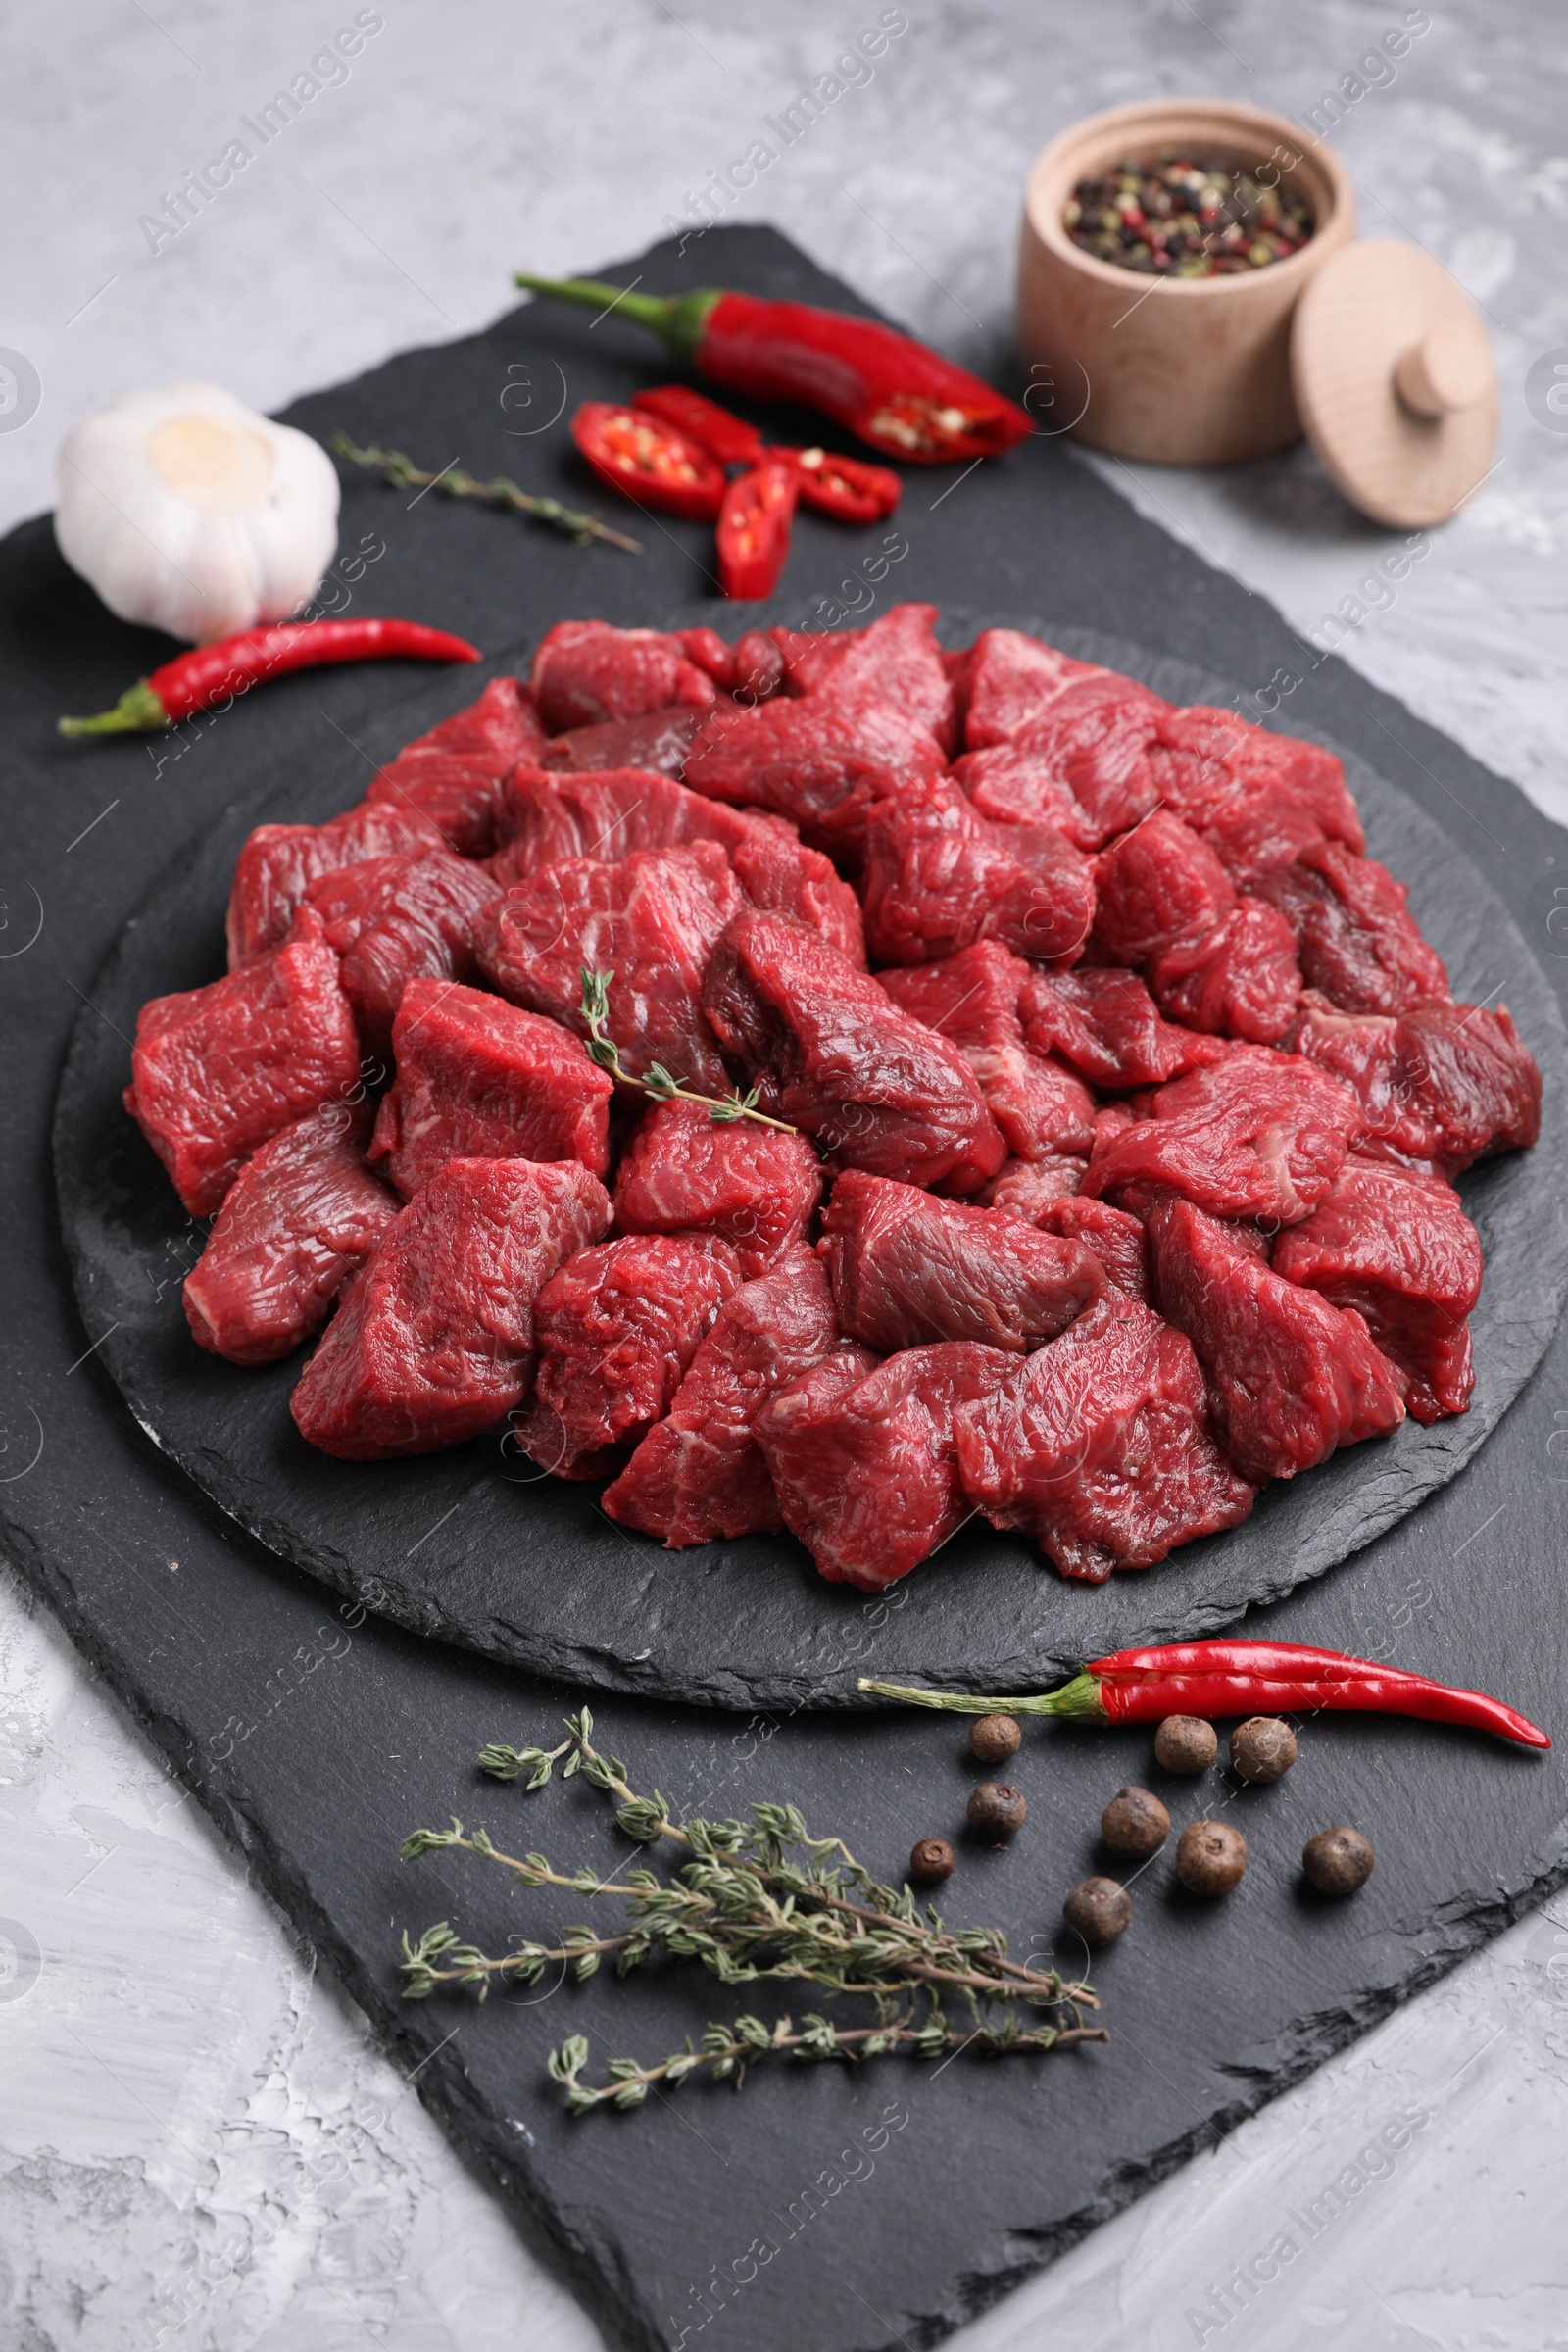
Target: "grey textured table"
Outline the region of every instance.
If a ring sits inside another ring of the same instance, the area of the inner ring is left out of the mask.
[[[507,305],[510,266],[567,267],[636,249],[879,13],[742,7],[387,7],[344,84],[325,89],[209,211],[152,252],[140,220],[355,13],[281,0],[264,15],[170,1],[155,14],[91,0],[72,17],[13,17],[0,35],[11,221],[2,340],[38,369],[41,407],[0,441],[0,522],[49,505],[53,452],[70,422],[124,387],[208,374],[267,408],[410,345],[471,330]],[[57,1635],[7,1584],[0,1606],[0,2348],[338,2348],[369,2336],[399,2352],[564,2352],[599,2338],[528,2255],[364,2031]],[[970,2348],[1216,2343],[1529,2348],[1568,2344],[1568,1930],[1548,1914],[1512,1932],[954,2339]],[[1560,252],[1568,198],[1556,12],[1538,2],[1498,24],[1480,5],[1434,14],[1388,85],[1347,84],[1332,136],[1355,177],[1364,230],[1426,242],[1485,305],[1504,384],[1502,464],[1393,595],[1382,567],[1395,543],[1344,510],[1304,451],[1218,476],[1105,466],[1118,488],[1318,638],[1333,613],[1344,656],[1568,821],[1560,768],[1565,437],[1529,373],[1568,339]],[[849,89],[724,218],[767,218],[937,342],[984,366],[1005,350],[1018,186],[1033,151],[1075,115],[1156,89],[1223,91],[1310,117],[1400,9],[1066,7],[911,8],[867,85]],[[1407,2147],[1232,2325],[1188,2316],[1406,2109],[1426,2116]],[[71,853],[113,860],[116,811]]]

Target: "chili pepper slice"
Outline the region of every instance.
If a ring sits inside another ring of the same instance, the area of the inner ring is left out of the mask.
[[[880,451],[911,462],[936,464],[1003,454],[1033,431],[1024,410],[925,345],[880,322],[818,308],[712,288],[662,299],[584,279],[552,279],[518,271],[514,282],[535,292],[603,309],[606,305],[662,337],[680,359],[713,380],[761,401],[794,401],[818,409]]]
[[[654,387],[633,396],[633,409],[653,414],[707,450],[722,464],[752,464],[761,452],[761,436],[759,429],[692,388],[678,383]]]
[[[416,659],[443,662],[478,662],[480,650],[457,636],[405,620],[368,618],[282,623],[243,632],[182,654],[131,686],[113,710],[85,718],[64,717],[58,722],[61,733],[75,736],[163,729],[275,675],[307,667],[371,659]]]
[[[892,514],[902,495],[902,480],[890,469],[820,449],[768,448],[768,456],[793,464],[800,474],[800,496],[806,504],[840,519],[857,523],[869,523]]]
[[[641,504],[692,519],[713,519],[719,513],[725,486],[724,471],[710,452],[662,419],[614,403],[589,402],[579,406],[570,422],[571,438],[597,476],[608,485]]]
[[[753,600],[769,597],[782,574],[789,553],[793,514],[801,484],[796,467],[768,458],[729,483],[716,530],[721,593],[730,598]]]
[[[1289,1643],[1218,1641],[1116,1652],[1090,1662],[1080,1674],[1053,1692],[1021,1696],[962,1696],[862,1679],[858,1688],[878,1695],[953,1712],[1035,1714],[1104,1723],[1157,1722],[1176,1713],[1208,1718],[1283,1712],[1360,1711],[1390,1714],[1484,1730],[1537,1749],[1550,1748],[1549,1737],[1512,1708],[1489,1695],[1333,1651]]]

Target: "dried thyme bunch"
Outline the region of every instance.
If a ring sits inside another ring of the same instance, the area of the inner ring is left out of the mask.
[[[431,489],[448,498],[474,499],[528,516],[585,546],[596,539],[629,553],[643,553],[640,543],[609,526],[594,514],[565,508],[553,498],[525,493],[506,476],[483,482],[453,466],[436,475],[416,466],[404,453],[373,446],[360,448],[341,430],[332,436],[331,451],[344,463],[380,471],[390,487]]]
[[[755,1086],[743,1097],[737,1087],[725,1098],[711,1097],[689,1088],[655,1060],[640,1077],[623,1068],[617,1045],[608,1033],[610,984],[614,980],[614,969],[596,970],[580,965],[581,998],[578,1009],[587,1029],[586,1049],[591,1058],[619,1082],[641,1089],[658,1102],[680,1101],[707,1105],[713,1123],[732,1123],[744,1118],[780,1132],[798,1132],[793,1127],[757,1109],[760,1089]]]
[[[545,1787],[562,1757],[564,1779],[578,1772],[616,1800],[619,1827],[641,1844],[670,1838],[689,1855],[668,1881],[642,1867],[608,1881],[588,1869],[560,1873],[538,1852],[518,1858],[501,1852],[484,1830],[415,1831],[401,1849],[405,1860],[454,1846],[500,1865],[524,1883],[625,1899],[627,1924],[604,1936],[586,1925],[568,1927],[557,1946],[522,1939],[498,1957],[462,1942],[444,1921],[402,1946],[406,1998],[423,1998],[444,1982],[469,1985],[483,1998],[497,1979],[534,1983],[554,1964],[584,1981],[611,1955],[622,1976],[654,1955],[698,1960],[725,1984],[791,1979],[872,2003],[875,2022],[845,2030],[816,2012],[769,2025],[750,2014],[716,2025],[655,2066],[615,2058],[599,2085],[583,2081],[589,2043],[573,2034],[547,2061],[574,2115],[603,2104],[635,2107],[655,2084],[674,2085],[703,2071],[740,2082],[752,2061],[770,2055],[859,2060],[897,2051],[936,2057],[966,2042],[997,2051],[1043,2050],[1107,2035],[1080,2019],[1099,2004],[1089,1986],[1010,1960],[999,1930],[948,1930],[934,1909],[920,1912],[907,1886],[897,1891],[874,1881],[838,1838],[813,1839],[794,1805],[756,1804],[746,1820],[672,1822],[662,1795],[637,1796],[627,1785],[625,1766],[591,1745],[592,1718],[587,1708],[566,1719],[567,1739],[552,1750],[491,1745],[480,1755],[480,1768],[500,1781],[522,1778],[529,1791]],[[1042,2023],[1026,2028],[1021,2010],[1048,2013]],[[966,2022],[950,2019],[945,2002],[961,2003]]]

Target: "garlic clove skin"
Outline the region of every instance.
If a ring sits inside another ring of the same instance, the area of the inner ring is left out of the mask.
[[[312,438],[256,413],[219,386],[186,381],[128,394],[74,428],[61,448],[55,532],[62,554],[118,616],[194,643],[219,639],[256,624],[288,618],[310,600],[336,552],[340,484],[329,457]]]

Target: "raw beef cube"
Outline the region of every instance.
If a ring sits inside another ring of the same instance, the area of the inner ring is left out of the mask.
[[[1148,1568],[1182,1544],[1233,1527],[1249,1514],[1255,1493],[1223,1455],[1211,1433],[1200,1367],[1189,1342],[1137,1299],[1110,1291],[1058,1339],[1025,1358],[987,1397],[956,1412],[955,1434],[963,1490],[997,1527],[1028,1533],[1064,1576],[1102,1583],[1116,1569]]]
[[[1183,1200],[1171,1198],[1152,1208],[1146,1221],[1154,1261],[1156,1294],[1166,1319],[1191,1339],[1207,1377],[1211,1407],[1222,1441],[1239,1470],[1250,1479],[1289,1478],[1323,1461],[1335,1448],[1391,1431],[1404,1419],[1404,1378],[1377,1348],[1361,1315],[1333,1306],[1317,1293],[1282,1279],[1255,1250],[1255,1243]]]
[[[379,771],[367,794],[367,805],[392,807],[427,817],[437,828],[446,847],[466,858],[486,858],[495,847],[502,780],[461,755],[404,754]]]
[[[577,1250],[602,1237],[609,1223],[609,1199],[596,1178],[575,1162],[541,1164],[521,1158],[450,1160],[400,1213],[375,1255],[345,1286],[338,1311],[294,1390],[290,1410],[305,1440],[340,1459],[369,1460],[451,1447],[488,1428],[524,1400],[533,1374],[535,1300],[552,1274]]]
[[[681,630],[674,633],[685,658],[709,675],[719,688],[731,689],[735,681],[736,649],[728,645],[713,628],[705,625]]]
[[[449,1159],[520,1157],[539,1162],[577,1161],[601,1179],[609,1169],[609,1106],[613,1082],[562,1026],[481,990],[421,977],[406,987],[391,1035],[397,1081],[379,1104],[370,1155],[406,1198],[413,1198]]]
[[[638,768],[573,772],[519,765],[504,783],[497,830],[503,846],[492,860],[492,870],[507,887],[565,858],[584,857],[614,864],[636,851],[684,846],[697,839],[715,840],[728,850],[763,821],[689,791],[668,774]]]
[[[343,1102],[319,1108],[271,1136],[244,1164],[228,1190],[199,1260],[182,1287],[185,1311],[193,1337],[206,1349],[239,1364],[262,1364],[284,1356],[320,1329],[344,1281],[375,1250],[398,1215],[398,1198],[367,1168],[363,1150],[368,1119]]]
[[[841,1330],[884,1353],[928,1342],[968,1341],[1018,1355],[1055,1336],[1102,1294],[1105,1284],[1099,1260],[1077,1244],[1047,1235],[1004,1210],[950,1202],[910,1186],[853,1171],[839,1176],[823,1223],[822,1254],[829,1268]]]
[[[1032,719],[1040,715],[1070,679],[1094,674],[1093,666],[1071,659],[1044,642],[1008,628],[982,630],[965,657],[957,683],[965,746],[970,752],[1005,743]]]
[[[1310,1219],[1277,1238],[1272,1260],[1275,1274],[1320,1293],[1337,1307],[1358,1312],[1377,1346],[1408,1378],[1407,1409],[1423,1425],[1465,1410],[1474,1384],[1467,1319],[1479,1297],[1484,1269],[1480,1241],[1451,1188],[1441,1179],[1426,1179],[1350,1158]]]
[[[1004,1209],[1034,1224],[1048,1205],[1078,1194],[1088,1167],[1088,1159],[1077,1155],[1058,1155],[1032,1162],[1015,1157],[1007,1159],[1001,1172],[986,1185],[977,1197],[981,1205]]]
[[[680,775],[692,744],[714,714],[714,706],[678,705],[638,717],[568,730],[550,739],[536,762],[549,771],[578,772],[640,768]]]
[[[1341,1014],[1321,997],[1309,995],[1288,1041],[1292,1049],[1352,1087],[1364,1105],[1367,1131],[1362,1151],[1436,1163],[1453,1173],[1493,1152],[1530,1146],[1539,1138],[1542,1084],[1537,1064],[1519,1038],[1505,1006],[1491,1010],[1444,1002],[1420,1004],[1397,1016]]]
[[[759,702],[781,689],[785,682],[785,662],[783,650],[775,641],[775,632],[753,629],[743,633],[733,650],[728,689],[738,700],[749,703]]]
[[[986,1396],[1011,1368],[1012,1359],[988,1347],[952,1343],[907,1348],[879,1366],[859,1353],[831,1356],[773,1396],[757,1420],[757,1435],[769,1467],[786,1527],[806,1544],[823,1578],[878,1592],[905,1575],[949,1540],[974,1512],[958,1482],[953,1432],[955,1410]]]
[[[1212,1215],[1298,1223],[1325,1196],[1364,1122],[1355,1095],[1303,1058],[1253,1046],[1237,1046],[1219,1063],[1161,1086],[1149,1100],[1149,1116],[1098,1139],[1084,1189],[1090,1197],[1115,1196],[1120,1205],[1139,1210],[1165,1190],[1179,1193]]]
[[[1101,825],[1091,820],[1047,756],[1008,742],[962,755],[953,767],[953,776],[965,792],[978,813],[990,820],[1016,824],[1053,826],[1083,852],[1098,850],[1107,836]]]
[[[814,1256],[805,1250],[788,1252],[771,1272],[745,1284],[725,1301],[696,1351],[667,1417],[641,1442],[627,1467],[600,1498],[607,1515],[661,1538],[671,1548],[781,1529],[783,1522],[767,1465],[752,1430],[755,1419],[771,1395],[840,1346],[827,1277]]]
[[[1294,864],[1260,878],[1255,894],[1278,907],[1295,933],[1304,981],[1346,1012],[1396,1013],[1425,999],[1446,1000],[1450,994],[1443,961],[1422,937],[1407,907],[1407,889],[1375,859],[1358,857],[1334,840],[1308,847]]]
[[[168,1169],[187,1212],[201,1218],[216,1212],[244,1160],[273,1134],[326,1103],[349,1101],[360,1082],[360,1050],[352,1009],[341,986],[337,960],[313,910],[303,908],[286,943],[205,987],[150,1000],[141,1009],[124,1102]]]
[[[459,983],[477,977],[476,937],[480,923],[492,917],[502,903],[501,887],[475,862],[455,858],[422,860],[397,887],[383,912],[366,926],[342,959],[342,980],[367,1043],[383,1052],[390,1043],[395,1019],[407,987],[417,978]]]
[[[1281,786],[1267,781],[1238,792],[1215,809],[1207,822],[1195,828],[1218,858],[1238,889],[1246,889],[1265,874],[1294,863],[1302,851],[1327,838],[1312,811]]]
[[[1185,821],[1199,830],[1213,824],[1221,812],[1271,785],[1311,815],[1323,835],[1359,854],[1364,848],[1363,829],[1339,758],[1317,745],[1266,730],[1220,707],[1195,706],[1165,711],[1158,724],[1158,746],[1150,753],[1151,769],[1167,806]]]
[[[752,709],[721,712],[692,744],[683,772],[689,786],[719,801],[771,809],[792,819],[812,844],[850,860],[863,851],[866,808],[871,801],[894,793],[910,780],[942,774],[946,760],[936,736],[893,704],[871,697],[837,699],[831,683],[818,695],[774,698]]]
[[[586,858],[565,859],[511,890],[478,941],[480,961],[493,984],[513,1001],[587,1034],[580,1011],[583,968],[611,973],[608,1028],[628,1073],[641,1077],[656,1060],[682,1082],[706,1093],[727,1094],[729,1082],[701,1006],[705,969],[726,924],[746,904],[724,852],[715,842],[698,842],[679,850],[637,852],[613,866]]]
[[[786,1250],[802,1241],[823,1192],[823,1169],[805,1137],[762,1127],[752,1121],[715,1122],[703,1106],[674,1101],[655,1105],[640,1121],[618,1164],[613,1196],[615,1224],[621,1233],[710,1234],[733,1248],[748,1281],[766,1271]]]
[[[912,603],[898,605],[866,628],[808,632],[774,629],[768,632],[784,661],[788,691],[796,697],[812,696],[819,705],[831,698],[846,702],[876,701],[898,709],[936,737],[946,755],[956,749],[953,684],[945,658],[933,635],[936,607]]]
[[[941,962],[880,973],[877,979],[893,1002],[959,1046],[979,1081],[988,1105],[1012,1152],[1025,1161],[1089,1150],[1094,1140],[1094,1103],[1085,1086],[1054,1056],[1034,1054],[1026,1048],[1017,1009],[1021,992],[1031,977],[1031,967],[995,941],[984,941]]]
[[[1014,746],[1046,760],[1072,792],[1090,823],[1099,827],[1102,840],[1138,822],[1155,807],[1160,795],[1151,767],[1150,752],[1168,707],[1159,697],[1116,672],[1096,669],[1068,681],[1039,715],[1027,721],[1009,738]]]
[[[1059,1055],[1093,1085],[1116,1090],[1161,1083],[1188,1070],[1222,1059],[1226,1050],[1218,1041],[1163,1021],[1145,982],[1134,973],[1111,967],[1082,967],[1066,973],[1030,972],[1020,991],[1019,1011],[1027,1042],[1038,1055]]]
[[[499,676],[489,681],[478,699],[403,748],[402,759],[418,756],[459,757],[490,776],[503,777],[517,761],[531,759],[543,748],[545,732],[528,691],[514,677]]]
[[[746,834],[729,849],[735,877],[755,907],[794,917],[816,931],[860,970],[866,967],[866,949],[860,905],[850,885],[841,879],[825,854],[802,842],[786,820],[748,813]]]
[[[1236,891],[1215,855],[1194,832],[1165,810],[1157,810],[1107,849],[1094,861],[1098,906],[1094,934],[1094,952],[1104,961],[1143,967],[1177,946],[1202,940],[1224,921],[1236,905]]]
[[[935,779],[871,805],[866,813],[863,900],[868,946],[882,964],[919,963],[948,956],[983,939],[995,939],[1021,956],[1069,962],[1081,954],[1095,916],[1095,886],[1090,863],[1063,835],[1049,827],[992,823],[978,814],[961,791],[950,781]]]
[[[1154,995],[1165,1013],[1200,1031],[1261,1044],[1277,1043],[1295,1016],[1302,988],[1292,929],[1274,907],[1259,900],[1243,900],[1216,929],[1196,942],[1173,947],[1155,958],[1150,974]]]
[[[1041,1205],[1033,1219],[1041,1231],[1079,1243],[1099,1259],[1109,1281],[1131,1297],[1147,1301],[1150,1290],[1147,1240],[1141,1220],[1101,1200],[1068,1197]]]
[[[702,999],[709,1020],[725,1053],[747,1064],[760,1092],[761,1108],[811,1137],[842,1165],[958,1193],[973,1191],[1001,1166],[1006,1148],[966,1059],[955,1044],[894,1005],[880,987],[810,930],[787,917],[758,911],[741,915],[731,924],[711,957]]]
[[[547,1471],[571,1480],[612,1475],[650,1429],[666,1415],[697,1347],[740,1280],[733,1255],[723,1245],[659,1235],[607,1242],[579,1251],[543,1286],[535,1309],[537,1359],[533,1398],[513,1422],[517,1446]]]
[[[282,942],[311,883],[322,875],[376,857],[417,856],[446,847],[441,831],[428,816],[390,806],[362,804],[324,825],[263,825],[250,833],[237,858],[227,912],[228,965],[232,971]]]
[[[529,682],[531,695],[547,732],[554,734],[580,727],[639,717],[676,705],[709,706],[716,699],[712,679],[688,659],[678,637],[651,629],[620,629],[601,620],[572,620],[560,622],[545,635],[534,656]]]

